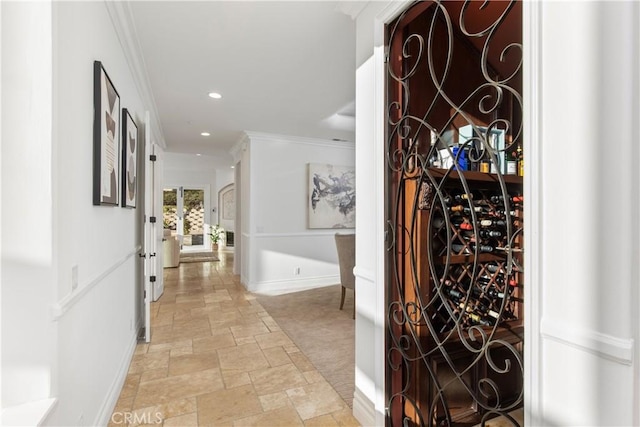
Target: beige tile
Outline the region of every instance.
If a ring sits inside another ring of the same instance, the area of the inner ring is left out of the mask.
[[[145,354],[147,351],[149,347],[149,344],[145,343],[143,344],[137,344],[134,353],[136,355],[141,354]]]
[[[211,369],[209,370],[176,376],[140,383],[138,393],[134,402],[134,408],[146,407],[154,404],[165,403],[173,400],[195,396],[223,388],[222,376],[219,369]]]
[[[263,353],[269,362],[272,367],[274,367],[292,363],[291,359],[289,357],[282,347],[274,347],[263,350]]]
[[[288,408],[283,408],[253,416],[244,418],[234,421],[233,426],[236,427],[248,427],[252,426],[257,427],[273,427],[288,426],[286,427],[300,426],[304,425],[294,408]]]
[[[257,393],[260,395],[268,394],[293,388],[300,387],[307,384],[307,381],[293,364],[253,371],[249,373],[250,376]]]
[[[168,375],[168,366],[166,367],[149,370],[144,371],[141,375],[140,382],[145,382],[154,380],[164,378]]]
[[[269,315],[265,313],[266,314],[260,315],[261,319],[267,327],[271,332],[281,331],[281,329],[274,319]]]
[[[149,353],[153,353],[162,351],[169,350],[176,348],[191,347],[192,345],[192,339],[186,339],[168,342],[157,344],[153,343],[153,338],[152,342],[149,347]]]
[[[218,358],[217,353],[213,352],[208,353],[188,354],[170,358],[169,369],[169,376],[173,376],[202,371],[219,367]]]
[[[316,370],[312,370],[314,371],[307,371],[303,372],[303,374],[308,383],[313,383],[326,381],[326,379]]]
[[[205,306],[191,309],[191,315],[192,317],[196,317],[206,315],[206,316],[220,312],[220,305],[216,303],[213,303],[209,304],[205,304]]]
[[[226,370],[232,369],[241,370],[247,372],[269,367],[269,364],[257,344],[247,344],[241,346],[225,348],[217,350],[221,369]]]
[[[133,406],[135,395],[133,395],[126,397],[120,396],[114,408],[114,413],[119,412],[117,413],[124,412],[130,412]]]
[[[344,401],[327,382],[323,382],[310,384],[302,387],[287,390],[287,394],[302,419],[306,420],[341,410],[347,407]]]
[[[212,330],[213,335],[209,337],[193,338],[193,353],[195,354],[214,351],[223,348],[237,346],[233,336],[228,329],[216,334]]]
[[[289,407],[293,407],[293,406],[288,397],[286,392],[278,392],[265,395],[259,397],[262,407],[265,412],[289,406]]]
[[[285,351],[289,354],[295,353],[299,353],[300,351],[300,349],[295,345],[287,345],[289,346],[284,346]]]
[[[151,325],[152,329],[155,327],[163,326],[172,325],[173,321],[173,317],[174,313],[172,311],[165,312],[158,314],[153,320],[152,318]]]
[[[181,294],[176,296],[175,304],[190,303],[200,303],[204,301],[204,297],[200,291],[199,293],[195,295],[189,294]]]
[[[222,290],[224,291],[218,291],[214,293],[206,295],[204,298],[204,302],[207,304],[219,302],[224,301],[231,301],[232,299],[227,290]]]
[[[336,420],[339,426],[348,427],[360,427],[360,424],[353,415],[353,412],[351,408],[345,408],[345,409],[331,413],[332,417]]]
[[[236,419],[262,413],[262,406],[252,386],[248,385],[227,390],[222,390],[202,395],[197,397],[198,413],[198,423],[201,425],[215,425],[232,421]]]
[[[142,354],[138,355],[134,355],[129,370],[129,374],[142,373],[143,371],[161,368],[168,366],[169,360],[169,350],[159,352]]]
[[[302,352],[296,352],[294,353],[290,353],[289,356],[292,361],[301,372],[305,372],[315,370],[317,369],[315,367]]]
[[[230,389],[232,388],[246,385],[251,384],[251,380],[248,373],[244,371],[240,370],[221,370],[224,383],[226,389]]]
[[[249,336],[249,337],[236,338],[235,341],[238,346],[255,343],[257,342],[253,336]]]
[[[335,419],[330,415],[321,416],[309,419],[304,422],[305,427],[338,427],[339,425]]]
[[[175,348],[170,350],[170,358],[174,358],[179,356],[188,355],[192,355],[193,351],[192,347],[178,347],[180,348]]]
[[[230,329],[236,339],[242,338],[251,337],[262,334],[269,333],[269,331],[265,324],[261,322],[252,323],[252,324],[237,326],[232,326]]]
[[[120,393],[120,397],[127,397],[134,396],[137,392],[138,386],[140,382],[140,374],[128,374],[125,379],[123,386]]]
[[[176,417],[168,418],[164,420],[163,427],[198,427],[198,417],[196,412]]]
[[[271,332],[271,333],[260,335],[255,336],[256,341],[263,350],[274,347],[284,347],[289,346],[294,344],[287,335],[283,332]]]
[[[197,410],[196,397],[189,397],[191,398],[178,399],[170,401],[166,403],[157,406],[158,411],[162,413],[164,418],[169,418],[179,416],[193,412]]]

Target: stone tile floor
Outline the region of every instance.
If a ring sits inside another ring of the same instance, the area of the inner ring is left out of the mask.
[[[244,288],[232,271],[234,254],[220,251],[220,262],[188,263],[164,271],[165,294],[151,306],[151,342],[137,345],[126,380],[111,418],[110,426],[162,425],[171,426],[358,426],[350,408],[269,315]]]

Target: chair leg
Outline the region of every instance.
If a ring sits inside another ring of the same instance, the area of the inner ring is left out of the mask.
[[[341,309],[342,311],[345,298],[345,290],[346,288],[342,286],[341,289],[341,294],[340,311]]]

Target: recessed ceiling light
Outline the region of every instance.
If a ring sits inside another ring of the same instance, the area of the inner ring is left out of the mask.
[[[207,95],[210,97],[214,99],[221,99],[222,97],[223,96],[219,93],[215,92],[211,92]]]
[[[231,166],[231,169],[234,169],[235,167],[236,166]]]
[[[201,156],[201,154],[200,153],[196,153],[196,156]]]
[[[202,131],[201,136],[210,136],[210,133],[208,132],[203,132]]]

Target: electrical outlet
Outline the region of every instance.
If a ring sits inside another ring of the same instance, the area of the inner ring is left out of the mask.
[[[71,275],[72,273],[71,282],[72,290],[75,290],[78,286],[78,265],[73,265],[72,268]]]

